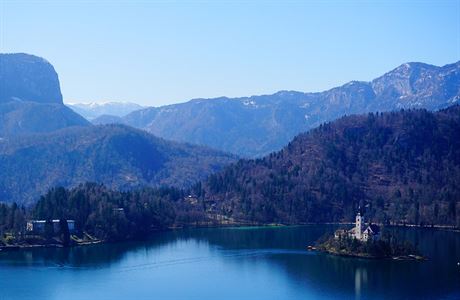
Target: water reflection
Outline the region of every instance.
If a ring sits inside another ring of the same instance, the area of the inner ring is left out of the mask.
[[[366,286],[367,286],[367,270],[363,268],[357,268],[355,271],[355,298],[357,299],[361,299],[361,290],[363,285]]]
[[[280,284],[290,296],[285,298],[297,299],[305,295],[315,298],[335,298],[366,299],[370,298],[393,299],[460,298],[460,267],[456,266],[460,258],[460,233],[415,229],[394,229],[393,233],[402,239],[407,239],[418,245],[421,251],[431,259],[426,262],[354,259],[307,252],[304,248],[315,241],[326,232],[333,232],[336,226],[305,226],[279,228],[229,228],[182,230],[158,233],[146,241],[99,245],[62,249],[36,249],[28,251],[0,253],[0,278],[2,269],[9,274],[15,273],[18,278],[27,278],[25,271],[39,271],[51,277],[35,279],[48,295],[53,292],[53,286],[46,288],[48,280],[60,281],[65,279],[55,277],[65,274],[73,279],[64,285],[84,284],[89,276],[93,282],[106,277],[122,278],[137,278],[136,289],[150,289],[152,284],[139,284],[147,277],[169,274],[174,278],[180,277],[189,282],[197,295],[202,295],[204,286],[207,290],[213,289],[207,281],[228,284],[228,288],[218,286],[227,295],[240,296],[233,290],[234,286],[246,287],[245,293],[255,292],[256,286],[246,282],[260,279],[262,284],[272,279],[274,286]],[[198,269],[202,271],[206,282],[194,277]],[[8,275],[9,283],[15,285],[16,278]],[[76,277],[70,273],[61,273],[66,270],[82,276]],[[117,286],[109,282],[108,286],[116,291]],[[268,296],[274,298],[273,290]],[[61,271],[51,272],[52,268]]]

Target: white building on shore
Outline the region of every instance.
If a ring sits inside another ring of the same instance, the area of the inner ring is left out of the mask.
[[[27,222],[26,227],[26,231],[31,233],[40,234],[44,233],[45,231],[46,220],[31,220]],[[53,226],[53,230],[54,232],[58,232],[60,228],[60,223],[59,225],[60,220],[56,219],[52,220],[51,221],[51,222]],[[75,231],[75,221],[73,220],[67,220],[68,229],[71,234]]]
[[[355,221],[355,227],[349,230],[337,230],[334,235],[336,239],[343,238],[353,238],[365,242],[369,240],[378,240],[380,237],[380,227],[374,224],[370,224],[366,226],[364,218],[358,210]]]

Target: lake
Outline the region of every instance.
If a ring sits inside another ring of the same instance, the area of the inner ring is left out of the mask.
[[[306,247],[327,232],[333,232],[336,226],[317,226],[191,229],[170,231],[159,233],[144,241],[87,246],[68,249],[36,249],[25,251],[0,253],[0,299],[217,299],[460,299],[460,249],[460,233],[436,230],[411,228],[393,230],[398,237],[412,241],[429,260],[423,262],[361,259],[338,257],[325,254],[305,251]]]

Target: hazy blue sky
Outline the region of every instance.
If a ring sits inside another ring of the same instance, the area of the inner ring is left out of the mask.
[[[130,101],[148,105],[159,105],[184,101],[195,97],[240,96],[272,93],[279,90],[320,91],[354,80],[369,80],[405,62],[418,61],[441,65],[460,60],[460,1],[281,1],[186,1],[102,1],[95,4],[91,1],[0,1],[0,52],[26,52],[44,57],[54,65],[59,75],[65,101]]]

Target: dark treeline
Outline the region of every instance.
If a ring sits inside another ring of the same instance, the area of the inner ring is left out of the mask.
[[[12,232],[17,233],[23,231],[25,225],[27,214],[25,207],[19,207],[15,202],[11,205],[5,204],[0,204],[0,234],[4,235],[3,234],[7,232]]]
[[[58,219],[62,218],[75,220],[75,225],[78,230],[86,232],[97,238],[107,240],[118,240],[143,236],[153,230],[164,228],[173,224],[175,220],[175,211],[172,204],[182,197],[182,193],[175,189],[147,189],[129,192],[120,192],[111,190],[102,185],[89,183],[70,190],[61,187],[52,189],[38,201],[32,211],[32,216],[36,219]]]
[[[5,238],[9,234],[17,236],[24,233],[27,219],[51,220],[56,219],[70,219],[75,220],[75,226],[78,235],[87,234],[97,239],[113,241],[144,237],[153,231],[163,229],[173,225],[184,224],[190,224],[195,221],[203,220],[203,214],[196,211],[184,201],[184,192],[174,188],[147,188],[140,190],[125,192],[113,191],[101,184],[87,183],[72,189],[66,189],[61,187],[53,188],[43,195],[35,205],[28,208],[19,208],[16,204],[10,205],[0,205],[0,229]]]
[[[299,136],[281,151],[260,159],[241,161],[212,176],[206,182],[195,185],[194,192],[204,200],[207,210],[239,220],[247,220],[265,223],[286,223],[352,221],[358,206],[365,207],[367,218],[375,222],[386,223],[406,223],[424,225],[436,224],[460,227],[460,106],[453,107],[434,113],[423,110],[416,110],[362,115],[345,117]]]

